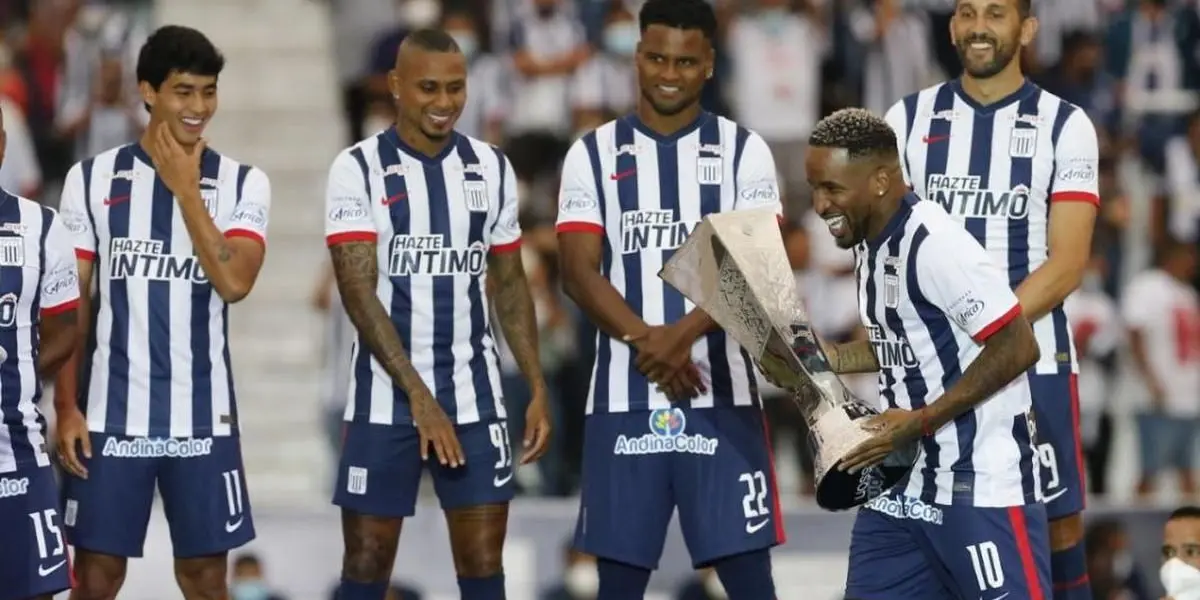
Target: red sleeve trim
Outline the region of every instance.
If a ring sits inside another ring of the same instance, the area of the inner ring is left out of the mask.
[[[1056,192],[1051,195],[1050,202],[1084,202],[1099,206],[1100,202],[1098,195],[1093,193],[1080,191],[1066,191],[1062,192]]]
[[[42,317],[47,317],[56,315],[76,309],[79,303],[79,298],[77,297],[55,306],[43,307],[40,312]]]
[[[326,236],[326,243],[329,247],[343,243],[358,242],[376,242],[378,238],[377,233],[364,231],[352,231],[333,234]]]
[[[515,251],[520,249],[522,245],[522,239],[519,238],[512,242],[502,244],[494,245],[489,249],[492,254],[502,254]]]
[[[238,228],[240,229],[230,229],[224,233],[224,237],[228,239],[237,238],[245,238],[256,242],[265,247],[266,244],[265,239],[262,235],[257,232],[251,230]]]
[[[75,254],[77,259],[87,261],[94,261],[97,255],[94,251],[84,250],[86,249],[75,248]]]
[[[1006,312],[991,323],[983,328],[972,337],[978,343],[983,343],[994,334],[1012,321],[1021,313],[1020,305],[1016,304]]]
[[[603,235],[604,229],[601,225],[588,222],[576,222],[567,222],[559,223],[556,227],[556,233],[590,233]]]

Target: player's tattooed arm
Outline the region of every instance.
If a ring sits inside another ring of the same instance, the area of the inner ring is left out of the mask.
[[[387,312],[377,296],[378,263],[375,242],[348,242],[331,245],[330,252],[337,286],[347,314],[367,348],[385,369],[395,384],[407,392],[410,398],[422,398],[427,395],[413,392],[425,388]]]
[[[880,367],[872,345],[868,340],[857,340],[842,344],[830,344],[822,342],[822,346],[829,361],[830,367],[835,373],[842,374],[870,373],[878,371]]]
[[[488,276],[494,282],[493,305],[506,341],[522,373],[529,382],[535,393],[544,390],[545,384],[539,360],[539,335],[534,306],[520,251],[509,251],[489,255]]]
[[[986,339],[981,353],[966,369],[959,380],[937,400],[924,409],[919,424],[927,432],[934,432],[958,416],[987,400],[1035,364],[1039,358],[1040,352],[1031,325],[1022,313],[1018,315]]]
[[[40,343],[38,357],[38,371],[43,378],[49,379],[54,377],[58,372],[69,360],[76,349],[79,335],[79,320],[77,314],[78,307],[42,317],[39,327],[39,335]]]
[[[256,280],[265,256],[265,247],[257,240],[241,237],[228,237],[216,226],[196,188],[195,193],[186,193],[178,199],[184,222],[199,261],[213,287],[224,301],[232,303],[239,301],[248,295]]]

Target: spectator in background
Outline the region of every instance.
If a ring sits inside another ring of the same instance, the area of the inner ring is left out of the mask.
[[[1123,319],[1128,329],[1129,343],[1134,365],[1150,401],[1137,415],[1142,468],[1137,490],[1139,498],[1147,498],[1154,494],[1158,472],[1165,467],[1173,467],[1177,471],[1181,492],[1192,498],[1196,491],[1193,467],[1200,412],[1200,298],[1190,283],[1197,270],[1197,248],[1193,245],[1168,240],[1159,253],[1156,267],[1140,273],[1131,280],[1121,301]]]
[[[1087,31],[1076,31],[1067,35],[1062,43],[1061,60],[1041,78],[1040,85],[1052,93],[1084,109],[1096,127],[1102,153],[1109,147],[1121,126],[1118,105],[1118,89],[1116,80],[1103,69],[1103,50],[1099,36]]]
[[[573,100],[575,138],[609,121],[634,111],[637,100],[637,90],[634,57],[640,38],[639,24],[624,0],[610,0],[600,40],[600,49],[581,69],[576,79]]]
[[[1097,520],[1088,527],[1085,536],[1085,545],[1087,549],[1088,573],[1093,599],[1098,600],[1157,600],[1148,592],[1145,578],[1137,567],[1131,551],[1128,536],[1118,521]]]
[[[1072,337],[1076,346],[1079,364],[1078,387],[1082,442],[1084,450],[1089,493],[1100,495],[1107,494],[1107,473],[1112,444],[1113,420],[1109,405],[1109,392],[1112,375],[1108,366],[1123,338],[1123,332],[1119,320],[1119,309],[1111,297],[1104,293],[1103,286],[1105,262],[1102,254],[1094,251],[1079,288],[1064,301],[1064,310],[1072,327]]]
[[[562,581],[554,586],[539,593],[539,600],[594,600],[597,596],[599,589],[599,579],[595,557],[578,551],[573,548],[573,539],[568,539],[564,546]]]
[[[786,217],[794,219],[808,212],[808,187],[805,175],[804,154],[809,133],[821,115],[821,63],[831,50],[828,26],[820,9],[810,0],[800,1],[801,10],[791,9],[791,0],[754,0],[751,9],[734,17],[729,27],[725,48],[731,63],[731,79],[726,89],[734,118],[743,126],[761,135],[767,143],[776,162]]]
[[[404,582],[398,581],[392,581],[388,588],[384,600],[422,600],[424,596],[420,591]],[[336,585],[328,600],[340,600]]]
[[[592,56],[583,27],[572,7],[563,0],[530,0],[528,8],[519,11],[511,35],[512,64],[514,68],[511,109],[506,120],[508,139],[505,150],[519,179],[527,186],[541,178],[554,178],[570,143],[573,130],[570,98],[575,74]]]
[[[0,166],[0,188],[26,198],[37,200],[41,185],[41,173],[33,141],[19,106],[0,92],[0,115],[7,140],[6,148],[0,152],[5,158]]]
[[[1172,8],[1168,0],[1137,0],[1136,4],[1110,23],[1105,44],[1108,70],[1121,81],[1126,109],[1142,116],[1137,126],[1138,148],[1150,166],[1159,171],[1164,168],[1163,141],[1177,132],[1177,118],[1195,107],[1195,91],[1200,88],[1200,55],[1195,50],[1200,44],[1200,18],[1194,8],[1182,6]]]
[[[865,49],[863,79],[863,106],[877,114],[884,114],[897,99],[918,91],[943,79],[934,64],[929,40],[931,36],[927,14],[923,10],[905,6],[904,0],[860,0],[850,11],[850,28],[855,38]]]
[[[468,61],[468,88],[467,99],[456,125],[456,131],[498,146],[502,143],[502,122],[507,109],[505,102],[508,94],[505,78],[507,74],[504,61],[497,55],[489,51],[490,44],[486,43],[486,30],[466,5],[446,7],[440,26],[452,36]]]
[[[106,50],[100,58],[95,76],[89,79],[94,87],[89,96],[72,101],[58,117],[60,135],[74,139],[77,159],[82,160],[108,150],[138,140],[148,121],[148,113],[142,106],[140,96],[131,93],[126,84],[125,63],[117,53]]]
[[[1169,219],[1169,232],[1178,239],[1197,242],[1197,229],[1200,224],[1200,110],[1192,112],[1187,119],[1184,135],[1175,136],[1167,142],[1165,150],[1166,184],[1170,204]]]
[[[1160,580],[1170,600],[1200,600],[1200,507],[1184,506],[1172,512],[1164,526],[1162,549],[1163,564],[1160,570]]]
[[[230,600],[286,600],[284,596],[274,593],[266,580],[261,562],[257,555],[248,553],[239,555],[235,558],[232,570],[230,588]]]
[[[674,595],[673,600],[726,600],[728,596],[714,568],[703,568],[698,570],[690,577],[684,581]]]
[[[343,307],[331,266],[327,262],[323,267],[311,299],[313,307],[325,316],[325,328],[322,343],[322,378],[320,403],[322,408],[321,420],[322,428],[335,461],[341,447],[345,409],[347,405],[351,378],[350,363],[351,349],[356,337],[354,329]]]
[[[1067,39],[1075,33],[1082,32],[1089,37],[1099,32],[1101,27],[1102,7],[1099,0],[1049,0],[1033,2],[1034,16],[1038,18],[1039,27],[1038,34],[1030,50],[1027,72],[1040,72],[1047,68],[1060,62],[1067,53]]]
[[[368,134],[365,130],[370,98],[368,75],[370,71],[369,54],[372,44],[382,32],[398,22],[397,0],[317,0],[325,3],[328,7],[332,24],[333,47],[335,54],[335,68],[340,86],[341,106],[349,140],[346,144],[353,144],[365,138]]]

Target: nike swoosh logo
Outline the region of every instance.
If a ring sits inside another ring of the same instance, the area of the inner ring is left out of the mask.
[[[406,198],[406,193],[399,193],[381,200],[381,204],[384,206],[389,206]]]
[[[244,519],[243,517],[239,517],[236,521],[230,522],[225,522],[225,529],[227,533],[231,533],[239,529],[242,524]]]
[[[1005,593],[989,600],[1002,600],[1010,595],[1010,593],[1007,592]],[[984,599],[981,595],[981,600],[985,600]]]
[[[45,577],[56,571],[65,565],[66,561],[63,560],[51,566],[47,567],[39,565],[38,569],[38,573],[40,577]]]
[[[941,135],[939,136],[923,136],[923,142],[927,144],[931,144],[950,139],[950,135]]]
[[[633,175],[636,173],[636,169],[630,169],[622,172],[615,173],[610,176],[610,179],[614,181],[618,181]]]
[[[765,519],[758,523],[746,523],[745,530],[747,534],[753,534],[757,532],[766,526],[770,519]]]
[[[1043,503],[1047,503],[1057,499],[1066,493],[1068,489],[1064,487],[1049,495],[1043,496]]]
[[[511,480],[513,476],[513,472],[511,470],[505,477],[496,476],[493,481],[494,487],[499,488],[505,485]]]
[[[123,195],[125,196],[120,196],[105,198],[103,202],[104,206],[112,206],[129,200],[129,195]]]

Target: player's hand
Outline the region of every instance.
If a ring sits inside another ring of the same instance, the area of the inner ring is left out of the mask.
[[[520,461],[521,465],[533,463],[542,457],[548,449],[551,433],[551,428],[549,412],[549,404],[545,392],[535,392],[526,412],[526,424],[523,443],[523,453]]]
[[[864,428],[874,431],[872,437],[861,443],[840,460],[837,468],[852,474],[879,464],[896,449],[921,436],[922,427],[920,411],[910,411],[899,409],[890,409],[871,419]]]
[[[149,152],[158,176],[172,193],[178,198],[191,191],[198,189],[200,177],[200,161],[207,142],[202,139],[189,151],[184,149],[170,132],[168,126],[164,123],[158,126],[156,131],[152,131]]]
[[[666,325],[649,327],[646,331],[636,335],[626,336],[624,341],[633,345],[637,351],[635,363],[636,368],[651,380],[661,385],[669,381],[678,372],[690,364],[692,346],[696,339],[681,327]],[[702,384],[696,390],[706,391]]]
[[[60,461],[64,469],[69,473],[83,479],[87,479],[88,471],[80,459],[80,453],[85,458],[90,459],[92,455],[90,440],[86,419],[78,408],[59,412],[57,416],[57,448]]]
[[[666,381],[658,384],[657,389],[664,394],[673,402],[678,402],[695,398],[706,389],[704,385],[698,370],[694,364],[689,362]]]
[[[428,460],[429,452],[431,447],[441,465],[455,468],[465,464],[465,456],[456,434],[454,425],[442,408],[426,388],[415,394],[409,393],[414,422],[419,434],[419,445],[422,460]]]

